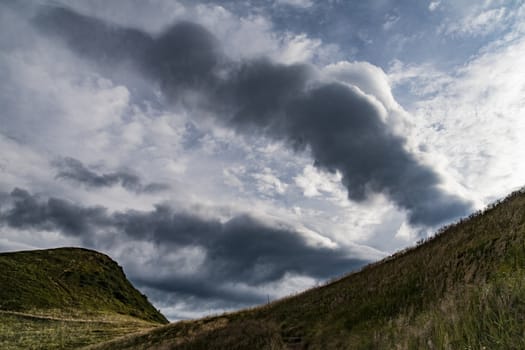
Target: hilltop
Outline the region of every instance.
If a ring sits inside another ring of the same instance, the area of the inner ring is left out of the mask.
[[[33,348],[75,348],[113,338],[118,336],[168,323],[165,317],[149,303],[146,296],[140,293],[127,279],[121,267],[106,255],[90,250],[79,248],[60,248],[46,250],[26,251],[0,254],[0,349]]]
[[[525,193],[518,191],[486,209],[441,230],[430,239],[324,286],[261,307],[194,321],[185,321],[157,328],[145,334],[133,336],[92,347],[92,349],[286,349],[525,349]]]

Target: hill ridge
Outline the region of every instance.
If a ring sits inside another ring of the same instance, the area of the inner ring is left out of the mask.
[[[164,316],[149,303],[146,296],[141,293],[128,281],[122,268],[109,255],[89,249],[78,247],[61,247],[57,248],[0,253],[0,349],[73,349],[100,342],[127,334],[153,328],[168,322]]]
[[[24,312],[32,309],[45,310],[70,310],[95,313],[100,312],[113,312],[134,317],[152,322],[167,323],[165,317],[148,302],[147,297],[134,288],[132,284],[128,281],[121,266],[107,255],[90,249],[75,247],[61,247],[59,248],[0,253],[0,278],[0,310]]]
[[[448,349],[465,348],[516,349],[525,348],[525,236],[525,192],[521,189],[469,216],[442,228],[432,237],[325,285],[273,302],[268,305],[188,322],[175,323],[152,331],[145,335],[93,347],[95,349],[122,349],[166,347],[172,349],[383,349]]]

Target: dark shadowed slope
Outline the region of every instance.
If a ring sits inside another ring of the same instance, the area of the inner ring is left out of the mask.
[[[391,257],[327,285],[259,308],[195,321],[180,322],[153,330],[145,335],[140,335],[93,347],[98,349],[374,349],[525,349],[525,194],[517,191],[500,203],[457,224],[443,229],[432,239],[412,249],[398,253]]]
[[[0,254],[0,349],[50,348],[75,348],[113,338],[118,336],[167,323],[166,318],[150,304],[146,297],[133,287],[124,274],[121,267],[107,256],[97,252],[78,248],[61,248],[55,249]]]

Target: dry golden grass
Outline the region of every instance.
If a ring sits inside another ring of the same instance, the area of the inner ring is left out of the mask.
[[[36,316],[25,313],[0,312],[0,349],[6,350],[25,349],[77,349],[87,345],[101,342],[128,334],[151,329],[159,325],[128,317],[107,317],[89,319],[90,315],[83,315],[82,319],[76,320],[70,317],[64,318],[58,318],[52,314],[46,316],[42,310]]]

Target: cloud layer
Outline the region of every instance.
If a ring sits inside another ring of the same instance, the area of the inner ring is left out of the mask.
[[[86,168],[79,160],[69,157],[54,161],[53,165],[59,170],[55,178],[68,180],[85,186],[91,188],[97,188],[110,187],[116,185],[120,185],[126,189],[138,193],[153,193],[163,191],[169,189],[168,184],[158,183],[151,183],[143,184],[139,177],[135,174],[129,171],[122,170],[115,172],[99,174]]]
[[[470,203],[441,189],[441,178],[431,167],[422,164],[405,147],[406,142],[400,135],[395,135],[384,122],[385,109],[378,101],[355,87],[337,82],[323,82],[314,67],[304,64],[283,65],[266,59],[232,61],[222,53],[217,41],[204,27],[190,22],[177,23],[156,36],[134,29],[121,27],[78,14],[65,8],[48,7],[35,19],[40,27],[57,36],[78,54],[103,64],[118,65],[129,63],[141,70],[145,76],[157,83],[171,102],[207,109],[216,119],[242,133],[262,133],[273,140],[284,141],[297,150],[308,150],[314,159],[316,167],[332,172],[340,172],[350,200],[363,201],[373,192],[385,193],[400,207],[407,210],[411,223],[430,226],[467,213],[471,208]]]
[[[311,277],[320,280],[349,271],[363,265],[365,261],[351,257],[341,249],[308,243],[304,234],[283,226],[269,226],[247,215],[238,215],[223,222],[216,219],[200,217],[194,214],[176,210],[165,204],[158,204],[154,210],[143,212],[132,210],[111,213],[104,207],[85,207],[60,198],[37,196],[18,188],[8,194],[2,193],[0,197],[0,226],[21,230],[60,232],[65,235],[79,238],[86,245],[113,249],[123,241],[152,244],[165,253],[151,258],[155,261],[155,269],[147,273],[138,273],[131,270],[131,278],[141,286],[188,297],[227,302],[234,304],[250,304],[263,302],[266,296],[254,288],[282,280],[288,274]],[[177,263],[169,259],[177,251]],[[254,289],[247,290],[235,286],[240,284]],[[167,269],[171,272],[167,274],[161,272]]]

